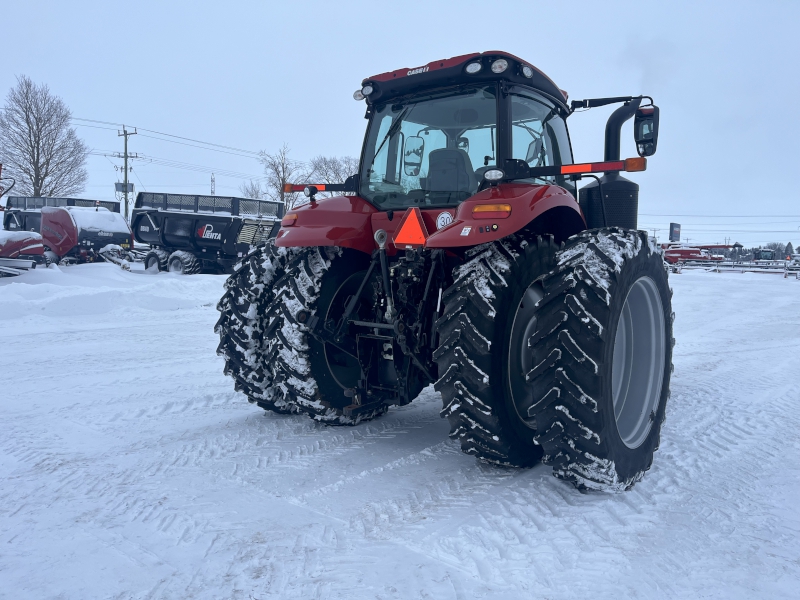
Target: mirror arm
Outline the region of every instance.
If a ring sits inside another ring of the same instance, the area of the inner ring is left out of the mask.
[[[581,108],[585,109],[599,107],[622,102],[627,102],[635,98],[631,96],[624,96],[622,97],[615,97],[591,99],[579,100],[573,100],[570,105],[572,111]]]

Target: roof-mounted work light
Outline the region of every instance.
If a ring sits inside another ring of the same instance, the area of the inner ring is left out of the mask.
[[[496,60],[492,63],[491,68],[492,72],[498,74],[502,73],[506,71],[508,67],[508,60],[500,58]]]
[[[483,65],[479,62],[473,62],[471,63],[470,63],[466,66],[465,71],[469,74],[475,74],[481,71]]]

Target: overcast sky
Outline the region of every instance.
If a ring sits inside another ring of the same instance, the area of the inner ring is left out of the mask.
[[[3,96],[22,73],[62,97],[75,117],[150,129],[130,138],[129,150],[145,156],[209,169],[192,171],[141,161],[133,161],[136,190],[209,193],[211,168],[216,171],[217,194],[236,194],[243,177],[262,175],[259,163],[249,153],[228,154],[165,141],[159,132],[249,151],[273,151],[286,141],[298,161],[320,154],[358,156],[364,132],[364,105],[351,97],[366,76],[471,52],[502,49],[534,63],[574,98],[651,94],[662,109],[658,153],[649,160],[648,172],[630,177],[641,184],[639,227],[660,228],[659,237],[665,237],[670,220],[683,223],[683,235],[693,241],[716,242],[727,236],[746,244],[779,241],[800,245],[800,194],[790,185],[800,163],[800,121],[795,104],[800,96],[800,1],[722,2],[542,2],[536,1],[426,2],[178,2],[140,0],[136,2],[5,2],[2,12],[0,92]],[[576,161],[602,160],[603,126],[612,106],[574,115],[568,120]],[[86,198],[113,198],[121,160],[91,155]],[[95,152],[121,152],[123,145],[115,126],[76,120],[78,133]],[[635,156],[630,122],[623,131],[623,155]]]

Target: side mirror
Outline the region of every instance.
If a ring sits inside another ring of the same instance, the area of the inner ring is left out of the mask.
[[[540,166],[540,157],[543,145],[542,137],[540,137],[529,144],[526,154],[525,162],[532,166]],[[533,165],[534,161],[536,161],[537,165]]]
[[[634,121],[634,136],[638,154],[642,157],[646,157],[654,155],[656,151],[657,145],[659,118],[659,108],[656,106],[650,106],[637,109]]]
[[[469,153],[469,139],[465,137],[459,137],[457,141],[457,148],[466,152]]]
[[[422,137],[418,136],[409,136],[406,140],[403,151],[404,171],[406,176],[418,176],[421,168],[424,149],[424,141]]]

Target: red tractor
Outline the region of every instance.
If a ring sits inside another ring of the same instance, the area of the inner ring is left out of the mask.
[[[673,345],[671,295],[661,251],[637,226],[638,185],[620,176],[621,171],[641,171],[656,149],[659,111],[648,97],[619,97],[567,102],[567,94],[530,63],[501,51],[461,56],[366,78],[354,98],[365,101],[368,124],[358,172],[339,185],[288,186],[289,191],[304,191],[310,201],[287,212],[276,238],[250,252],[237,266],[218,305],[219,354],[225,358],[225,371],[250,401],[277,413],[305,413],[321,423],[349,425],[384,414],[390,405],[408,404],[430,383],[442,394],[444,415],[464,452],[497,465],[525,467],[541,461],[552,466],[555,475],[585,489],[629,490],[652,464],[668,400]],[[604,162],[575,164],[566,121],[577,110],[621,102],[606,124]],[[633,116],[638,157],[620,161],[620,127]],[[582,188],[577,202],[576,182],[587,175],[597,180]],[[317,200],[317,192],[339,192],[345,194]]]

